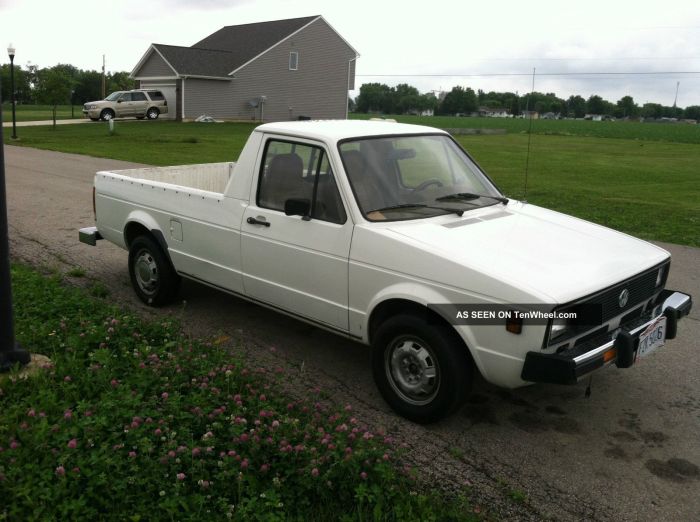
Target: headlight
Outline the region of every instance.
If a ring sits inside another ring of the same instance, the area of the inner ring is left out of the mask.
[[[88,104],[87,109],[97,109],[97,105],[89,105]]]
[[[549,339],[550,343],[555,340],[562,337],[571,330],[571,326],[568,319],[554,319],[551,325],[550,330],[550,334]]]

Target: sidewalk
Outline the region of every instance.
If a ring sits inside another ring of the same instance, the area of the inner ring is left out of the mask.
[[[38,126],[53,125],[53,120],[43,120],[39,121],[20,121],[16,122],[16,126],[19,127]],[[91,120],[84,118],[78,118],[74,119],[57,119],[56,122],[57,125],[77,124],[91,122]],[[3,128],[12,127],[12,122],[10,121],[8,122],[3,122]]]

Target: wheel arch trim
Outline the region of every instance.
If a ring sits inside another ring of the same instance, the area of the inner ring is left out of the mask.
[[[123,233],[124,243],[127,249],[129,249],[131,241],[141,234],[132,235],[128,232],[130,228],[136,226],[140,229],[145,229],[151,235],[152,235],[162,250],[169,263],[174,267],[169,251],[168,245],[164,235],[157,222],[151,215],[141,210],[135,210],[130,213],[126,220]]]
[[[389,307],[389,316],[403,306],[416,310],[420,310],[428,314],[437,314],[446,324],[450,326],[461,339],[467,351],[475,362],[481,372],[481,367],[475,352],[476,341],[468,325],[457,328],[448,317],[434,309],[428,308],[429,304],[450,302],[449,298],[441,293],[436,288],[411,282],[400,282],[383,289],[372,298],[368,307],[368,312],[365,318],[363,328],[364,335],[362,340],[368,344],[371,344],[373,332],[380,323],[376,323],[378,318],[377,314],[380,314]]]

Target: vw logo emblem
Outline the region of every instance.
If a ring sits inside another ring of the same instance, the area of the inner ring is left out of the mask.
[[[618,303],[620,308],[624,308],[628,302],[629,298],[629,291],[628,289],[624,289],[620,294],[618,298]]]

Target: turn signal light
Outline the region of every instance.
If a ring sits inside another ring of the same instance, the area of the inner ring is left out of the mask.
[[[604,351],[603,357],[604,363],[607,363],[615,359],[617,355],[617,349],[613,348],[609,350],[605,352]]]
[[[522,331],[523,322],[522,318],[517,318],[512,316],[506,319],[506,331],[516,334],[520,334]]]

